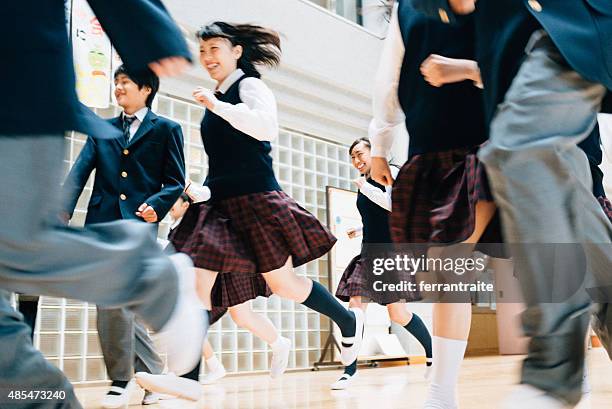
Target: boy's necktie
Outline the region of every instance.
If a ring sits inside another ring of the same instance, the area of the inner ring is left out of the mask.
[[[131,116],[123,115],[123,130],[124,142],[126,146],[129,142],[130,138],[130,129],[131,125],[134,121],[136,118],[135,116]]]

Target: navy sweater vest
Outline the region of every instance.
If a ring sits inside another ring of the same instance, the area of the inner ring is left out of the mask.
[[[411,6],[410,1],[401,0],[398,9],[399,24],[405,48],[405,55],[401,70],[398,92],[399,100],[406,117],[406,126],[410,135],[409,144],[409,156],[478,145],[486,140],[484,116],[484,104],[482,92],[468,80],[436,88],[427,83],[420,71],[420,67],[424,60],[432,54],[438,54],[445,57],[463,59],[475,59],[474,50],[475,39],[473,25],[471,19],[466,19],[462,24],[456,25],[445,24],[429,18],[418,12]]]
[[[270,142],[260,141],[236,129],[229,122],[207,109],[201,124],[201,134],[204,148],[209,158],[209,172],[204,184],[210,188],[212,200],[218,200],[261,192],[281,190],[273,172]],[[239,85],[247,76],[245,75],[233,84],[218,100],[236,105],[242,102],[239,93]]]
[[[379,244],[392,242],[389,225],[388,211],[372,201],[359,191],[357,197],[357,207],[362,219],[363,231],[363,236],[362,243],[374,243]],[[368,177],[367,182],[380,189],[384,192],[385,187]]]

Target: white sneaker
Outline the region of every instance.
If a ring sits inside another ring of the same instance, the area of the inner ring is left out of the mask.
[[[157,404],[161,398],[162,398],[160,394],[146,390],[145,391],[144,396],[142,401],[142,405],[148,405]]]
[[[551,396],[545,393],[544,391],[530,385],[522,384],[516,387],[512,393],[505,398],[501,405],[501,409],[514,409],[518,408],[525,409],[572,409],[574,406]]]
[[[289,355],[291,347],[291,340],[284,337],[280,337],[280,345],[276,348],[273,349],[273,353],[270,370],[270,375],[272,378],[276,378],[282,375],[285,371],[288,365]]]
[[[350,387],[357,375],[357,373],[351,376],[351,375],[344,373],[338,380],[331,385],[331,389],[334,390],[344,390]]]
[[[167,353],[169,370],[174,373],[185,374],[195,367],[201,358],[201,351],[208,325],[207,314],[203,313],[204,308],[196,292],[196,278],[193,264],[188,256],[179,253],[169,256],[178,274],[178,297],[176,306],[169,320],[160,331],[155,334],[153,338],[159,350]]]
[[[188,399],[194,401],[198,401],[202,395],[202,389],[200,384],[193,380],[179,377],[171,373],[167,374],[155,375],[144,372],[138,372],[135,376],[137,382],[143,389],[180,398]]]
[[[200,383],[204,385],[208,385],[213,384],[217,381],[224,377],[226,375],[226,371],[224,367],[220,365],[213,371],[207,372],[205,376],[201,379]]]
[[[364,312],[359,308],[350,308],[348,309],[354,313],[356,322],[356,331],[354,337],[341,337],[341,353],[340,359],[343,366],[348,366],[357,359],[360,349],[363,337],[364,327]],[[351,346],[344,346],[349,345]]]
[[[116,386],[111,386],[108,392],[115,392],[119,394],[105,395],[101,403],[101,407],[105,409],[115,409],[120,408],[127,407],[129,403],[131,395],[134,390],[136,385],[133,379],[128,382],[125,388],[123,388]]]

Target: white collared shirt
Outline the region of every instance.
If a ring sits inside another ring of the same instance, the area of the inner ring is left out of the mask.
[[[405,49],[399,24],[398,15],[398,8],[395,4],[393,11],[389,29],[383,48],[376,77],[373,99],[373,118],[369,127],[369,137],[372,145],[371,150],[371,156],[387,158],[392,148],[395,127],[404,124],[405,116],[400,104],[398,96],[398,87],[405,53]]]
[[[215,98],[213,112],[230,123],[236,129],[260,141],[271,141],[277,138],[279,131],[277,107],[276,101],[273,93],[261,79],[249,77],[241,81],[239,87],[239,93],[242,103],[236,105],[220,101]],[[222,93],[226,93],[233,84],[244,75],[243,70],[237,69],[224,80],[216,89]]]
[[[134,114],[130,116],[134,116],[137,118],[131,123],[130,128],[130,140],[133,138],[148,112],[149,108],[147,107],[143,107]],[[123,117],[127,114],[123,113],[122,115]]]
[[[392,211],[392,186],[385,186],[385,191],[382,191],[381,189],[366,181],[363,186],[359,189],[361,193],[367,197],[371,201],[386,210],[390,212]],[[395,179],[399,173],[399,169],[394,166],[390,166],[390,170],[393,178]]]

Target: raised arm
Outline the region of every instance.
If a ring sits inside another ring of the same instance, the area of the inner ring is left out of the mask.
[[[87,0],[114,46],[117,50],[129,71],[137,71],[148,67],[154,70],[159,76],[176,75],[183,71],[191,60],[191,54],[180,30],[160,0]]]
[[[359,189],[366,197],[374,203],[388,211],[391,212],[392,208],[392,187],[389,185],[385,186],[385,191],[381,190],[375,186],[366,181],[361,184]],[[397,175],[400,171],[395,167],[390,167],[391,174],[394,180]]]
[[[387,158],[393,145],[394,129],[405,121],[405,115],[399,103],[398,92],[399,81],[405,52],[404,45],[398,19],[398,10],[396,5],[393,10],[389,30],[385,40],[375,82],[375,90],[373,98],[373,113],[374,117],[370,124],[369,135],[372,145],[371,151],[372,161],[371,175],[374,180],[386,186],[391,185],[394,179],[387,162]]]

